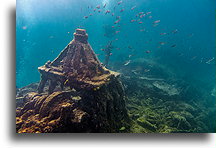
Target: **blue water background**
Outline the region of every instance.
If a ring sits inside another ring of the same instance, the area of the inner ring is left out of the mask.
[[[104,62],[104,54],[101,49],[112,39],[115,47],[109,63],[113,64],[117,63],[123,66],[128,60],[132,61],[136,59],[141,58],[152,60],[159,60],[161,64],[166,65],[167,69],[172,69],[179,76],[189,81],[194,79],[200,81],[207,87],[211,88],[215,87],[215,59],[209,64],[205,63],[215,56],[215,50],[216,46],[215,41],[215,14],[216,0],[122,0],[121,5],[116,4],[120,1],[112,0],[17,0],[16,21],[16,84],[18,88],[40,80],[40,76],[37,67],[44,65],[48,60],[52,61],[73,38],[73,34],[76,28],[80,27],[86,29],[89,36],[89,42],[101,61]],[[152,18],[141,18],[142,24],[135,22],[131,23],[131,19],[137,19],[136,16],[139,12],[151,12]],[[121,31],[110,38],[105,36],[105,26],[115,26],[115,31]],[[98,5],[102,6],[106,3],[106,8],[101,9],[103,12],[93,12],[93,9]],[[121,20],[118,25],[113,24],[116,20],[116,16],[121,16]],[[153,21],[160,20],[157,26],[153,27]],[[93,15],[86,19],[82,18],[92,13]],[[112,12],[106,15],[104,14],[107,9]],[[167,42],[159,48],[160,46],[159,42]],[[159,35],[164,32],[170,35]],[[130,10],[133,6],[137,6],[134,10]],[[178,33],[171,33],[177,29]],[[148,49],[151,53],[145,53]],[[170,47],[175,44],[177,47]],[[129,54],[134,56],[129,58]],[[120,12],[121,8],[125,11]],[[115,16],[110,15],[114,12]]]

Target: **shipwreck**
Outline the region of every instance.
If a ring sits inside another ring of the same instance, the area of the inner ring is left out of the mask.
[[[88,35],[84,29],[76,29],[73,40],[66,46],[56,59],[49,61],[42,66],[38,68],[41,75],[41,79],[36,92],[29,92],[20,97],[23,97],[22,105],[17,104],[18,107],[16,111],[16,129],[18,133],[35,133],[84,132],[120,132],[119,129],[125,129],[125,133],[129,127],[129,119],[126,107],[125,106],[125,93],[121,82],[119,79],[119,73],[111,71],[102,65],[88,42]]]

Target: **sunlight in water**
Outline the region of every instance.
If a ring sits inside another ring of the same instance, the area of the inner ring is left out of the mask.
[[[105,4],[108,5],[109,4],[109,0],[103,0],[102,3],[104,6]]]

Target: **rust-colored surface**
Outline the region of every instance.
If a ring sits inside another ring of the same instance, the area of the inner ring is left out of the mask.
[[[41,80],[38,89],[38,94],[35,90],[35,85],[31,85],[19,93],[19,97],[17,98],[16,121],[16,129],[17,133],[59,133],[90,132],[119,132],[119,129],[123,126],[129,126],[126,121],[129,119],[125,105],[125,95],[123,87],[121,83],[118,79],[118,73],[106,69],[99,61],[91,47],[87,42],[88,36],[85,30],[77,29],[74,34],[74,38],[59,55],[53,62],[48,61],[45,65],[38,68],[41,75]],[[45,85],[48,80],[49,85]]]
[[[74,34],[74,38],[59,55],[53,62],[48,61],[45,65],[38,68],[41,75],[41,80],[38,89],[39,94],[42,92],[46,82],[49,81],[49,88],[48,93],[52,93],[57,85],[60,85],[62,89],[66,86],[69,86],[78,90],[81,89],[94,89],[99,87],[109,81],[111,76],[115,76],[119,74],[114,72],[113,72],[105,68],[100,62],[89,44],[87,40],[88,39],[88,35],[85,30],[81,29],[76,29],[76,32]]]
[[[51,94],[28,92],[27,94],[23,94],[23,103],[19,105],[16,109],[16,133],[67,133],[86,132],[90,133],[119,132],[119,129],[123,126],[129,128],[129,121],[130,123],[125,105],[125,95],[123,87],[120,81],[115,77],[111,77],[109,83],[107,83],[98,89],[94,90],[86,90],[78,92],[74,90],[64,91],[56,91]],[[30,88],[33,85],[29,85]]]

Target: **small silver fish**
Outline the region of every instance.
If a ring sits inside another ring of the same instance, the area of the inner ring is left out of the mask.
[[[130,59],[129,61],[128,61],[123,65],[125,66],[129,65],[131,61]]]
[[[123,1],[120,1],[116,4],[120,5],[122,2]]]
[[[134,6],[130,9],[133,10],[137,7],[135,6]]]
[[[211,64],[211,63],[215,58],[214,57],[210,59],[205,63],[207,64]]]
[[[160,20],[157,20],[152,23],[155,24],[156,24],[160,22]]]

